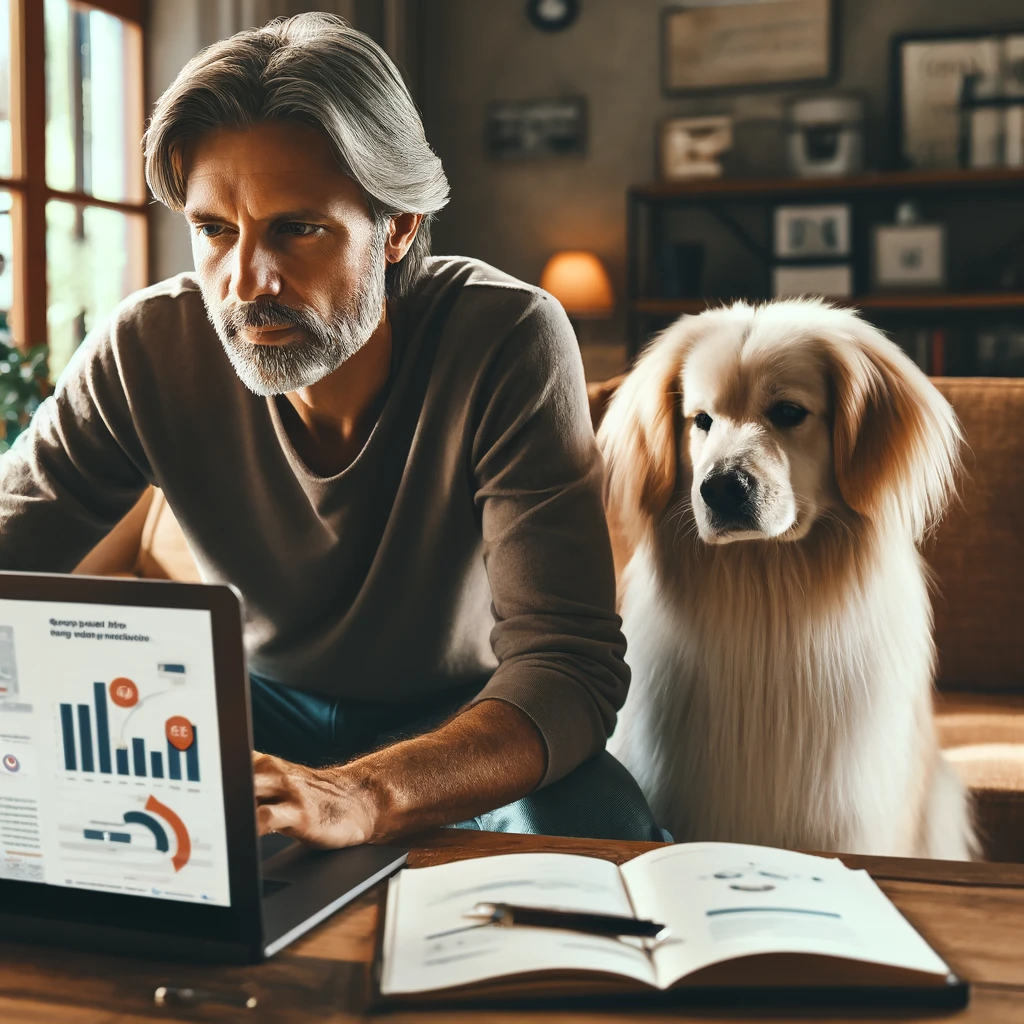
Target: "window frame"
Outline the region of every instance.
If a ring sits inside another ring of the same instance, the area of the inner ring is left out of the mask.
[[[10,0],[10,108],[13,148],[13,172],[11,178],[0,176],[0,188],[12,195],[13,281],[13,302],[10,325],[13,341],[22,350],[48,342],[47,228],[46,206],[52,200],[68,202],[83,210],[92,206],[136,216],[142,233],[140,248],[143,264],[139,269],[140,280],[148,283],[148,254],[149,210],[140,151],[137,162],[137,201],[107,201],[86,193],[49,188],[46,178],[46,87],[45,8],[43,0]],[[134,71],[133,96],[128,97],[141,129],[145,113],[144,60],[146,0],[69,0],[76,8],[100,10],[138,26],[141,50]]]

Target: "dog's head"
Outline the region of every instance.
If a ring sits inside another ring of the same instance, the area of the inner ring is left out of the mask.
[[[649,347],[613,398],[598,435],[606,461],[608,505],[634,543],[672,514],[681,533],[690,509],[700,540],[715,546],[737,541],[800,541],[824,516],[859,517],[883,527],[901,527],[918,539],[942,512],[953,488],[961,437],[952,409],[918,368],[896,346],[852,312],[809,300],[790,300],[754,307],[743,303],[680,320]]]

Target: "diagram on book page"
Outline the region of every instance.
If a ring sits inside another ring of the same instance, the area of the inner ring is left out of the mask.
[[[774,863],[748,861],[744,863],[736,862],[708,874],[698,876],[697,881],[736,892],[762,893],[778,891],[783,894],[787,888],[792,888],[794,882],[802,884],[808,882],[826,885],[826,879],[822,873],[796,872],[784,869],[781,865]]]
[[[703,966],[743,956],[770,952],[823,955],[923,970],[942,970],[942,963],[896,911],[865,872],[848,870],[840,860],[760,847],[708,843],[679,845],[656,850],[624,865],[621,871],[638,917],[656,916],[686,941],[656,950],[653,956],[660,984],[665,985]]]
[[[695,901],[704,907],[710,935],[718,941],[769,935],[801,940],[818,938],[857,944],[857,937],[843,922],[843,915],[835,910],[825,909],[829,900],[829,888],[824,872],[808,872],[796,870],[777,861],[737,861],[726,867],[704,874],[698,874],[694,880],[701,887]]]

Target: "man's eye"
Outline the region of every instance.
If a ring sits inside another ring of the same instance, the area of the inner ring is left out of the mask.
[[[295,235],[299,237],[305,237],[319,232],[320,229],[315,225],[299,222],[287,222],[280,225],[279,229],[282,233]]]
[[[779,402],[768,410],[767,416],[775,426],[784,428],[793,427],[801,423],[809,415],[808,410],[794,403],[788,402]]]
[[[705,432],[709,431],[712,425],[712,419],[706,412],[699,412],[694,417],[694,425],[699,429]]]
[[[221,233],[223,229],[221,225],[213,224],[203,224],[198,226],[199,233],[206,237],[215,237]]]

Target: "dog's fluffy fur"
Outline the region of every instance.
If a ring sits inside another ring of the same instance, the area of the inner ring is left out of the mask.
[[[609,748],[636,776],[658,820],[679,840],[726,840],[814,850],[964,859],[975,850],[965,789],[940,753],[933,724],[932,689],[935,657],[926,571],[917,545],[952,498],[962,436],[951,407],[903,352],[853,313],[816,301],[794,300],[754,307],[744,303],[682,319],[653,343],[618,390],[600,427],[609,511],[633,552],[623,580],[622,609],[633,683]],[[747,520],[731,525],[716,518],[700,492],[710,475],[741,469],[756,486]],[[782,402],[808,410],[802,423],[778,426],[769,415]]]

